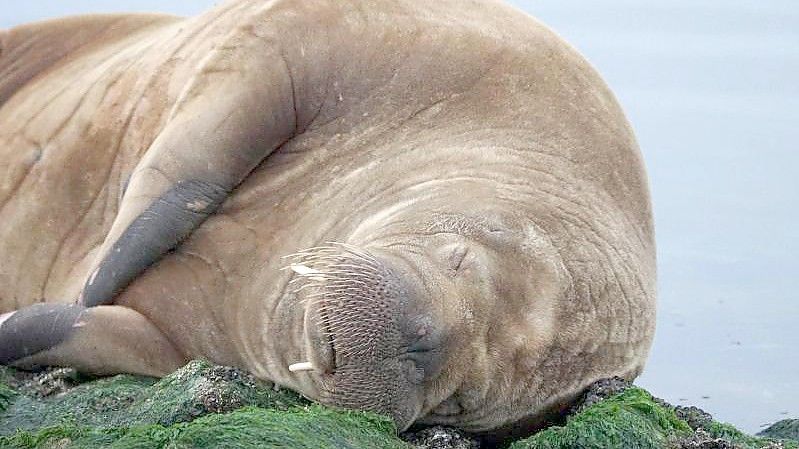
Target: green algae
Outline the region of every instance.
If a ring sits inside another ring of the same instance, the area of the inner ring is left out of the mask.
[[[284,409],[288,407],[308,403],[288,390],[275,391],[270,384],[256,380],[250,376],[232,368],[215,366],[203,361],[194,361],[161,380],[142,376],[120,375],[99,379],[79,385],[64,393],[43,398],[24,390],[0,412],[0,435],[7,435],[20,429],[31,430],[66,423],[74,423],[88,427],[107,428],[145,424],[161,424],[167,426],[177,422],[189,421],[204,414],[230,411],[245,405],[252,405]],[[0,386],[0,404],[4,395],[4,389]]]
[[[722,438],[744,449],[758,449],[767,447],[775,440],[770,438],[755,437],[744,433],[729,424],[714,421],[704,428],[713,438]],[[787,448],[798,448],[799,444],[791,442],[786,442],[782,445]]]
[[[194,361],[172,374],[160,380],[139,376],[121,375],[93,380],[56,395],[43,397],[21,385],[18,391],[0,383],[0,400],[7,396],[6,407],[0,414],[0,448],[170,448],[225,447],[235,448],[276,447],[352,448],[365,447],[408,448],[398,437],[390,419],[367,413],[334,410],[310,403],[291,391],[275,389],[271,383],[260,381],[236,369],[212,365],[203,361]],[[13,384],[14,380],[7,370],[0,377],[4,382]]]
[[[685,422],[677,418],[673,411],[661,406],[645,391],[639,388],[630,388],[621,393],[597,403],[570,418],[565,426],[555,426],[538,433],[531,437],[511,444],[509,449],[572,449],[576,448],[591,449],[606,449],[610,448],[631,449],[658,449],[667,447],[670,441],[691,435],[692,430]]]
[[[171,426],[153,425],[111,429],[84,428],[75,426],[60,426],[48,428],[36,433],[20,432],[10,437],[0,438],[0,446],[17,449],[29,449],[51,447],[74,449],[105,447],[115,449],[152,448],[212,448],[221,447],[234,449],[277,448],[367,448],[408,449],[408,445],[397,438],[392,422],[386,418],[366,413],[338,411],[314,405],[307,407],[280,411],[247,406],[226,414],[210,414],[186,423],[177,423]]]
[[[60,389],[20,380],[18,372],[0,367],[0,448],[36,449],[49,448],[155,448],[174,449],[211,447],[244,448],[411,448],[409,444],[399,439],[392,420],[374,414],[333,409],[311,403],[291,391],[275,389],[271,383],[260,381],[237,369],[212,365],[203,361],[194,361],[163,379],[124,375],[95,379],[71,376],[69,387]],[[799,448],[796,443],[783,442],[777,447],[771,440],[750,436],[728,425],[712,421],[709,416],[697,419],[653,397],[643,389],[631,387],[603,400],[589,402],[561,426],[551,427],[532,436],[509,444],[508,449],[598,449],[613,448],[636,449],[672,449],[692,447],[731,447],[749,449],[772,447]],[[716,438],[723,439],[728,446],[695,445]]]
[[[0,384],[0,412],[4,411],[10,406],[17,395],[18,395],[16,391],[4,384]]]
[[[694,440],[696,436],[703,434],[715,439],[722,439],[732,447],[743,449],[755,449],[773,447],[774,440],[755,437],[746,434],[727,424],[711,421],[701,428],[702,433],[697,433],[683,420],[679,418],[672,407],[654,398],[643,389],[632,387],[620,393],[590,406],[576,415],[569,417],[565,425],[551,427],[528,438],[512,443],[508,449],[666,449],[701,446],[682,445],[685,441]],[[782,443],[784,448],[798,448],[792,443]],[[712,445],[700,447],[722,447]]]

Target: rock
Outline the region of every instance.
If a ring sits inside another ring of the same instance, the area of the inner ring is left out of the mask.
[[[567,417],[565,425],[550,427],[528,438],[517,441],[509,445],[509,449],[606,449],[610,448],[671,449],[780,449],[797,448],[799,445],[754,437],[739,431],[732,426],[714,421],[710,415],[696,407],[675,407],[637,387],[627,385],[620,379],[608,379],[591,386],[574,408],[578,412]]]
[[[643,389],[630,387],[618,394],[584,407],[581,412],[568,418],[565,425],[551,427],[525,439],[512,443],[508,448],[517,449],[594,448],[598,449],[615,448],[667,448],[670,442],[692,435],[692,429],[677,417],[673,411],[660,405]]]
[[[480,449],[480,441],[455,429],[439,426],[407,432],[398,437],[392,422],[387,418],[368,413],[338,410],[311,403],[288,390],[277,390],[271,383],[260,381],[235,368],[215,366],[203,361],[194,361],[163,379],[124,375],[95,379],[85,378],[70,370],[49,370],[33,374],[0,367],[0,448],[201,448],[329,448]],[[746,435],[731,426],[713,421],[709,415],[695,407],[674,407],[619,379],[606,379],[590,387],[561,426],[553,426],[530,437],[507,443],[510,449],[587,449],[626,448],[689,449],[798,449],[799,443],[775,441]]]
[[[696,430],[708,426],[713,420],[712,416],[708,413],[695,406],[675,406],[674,409],[675,413],[679,418],[687,423],[692,429]]]
[[[53,368],[33,375],[31,379],[21,386],[23,388],[32,391],[39,397],[44,397],[65,392],[79,384],[83,380],[80,374],[74,368]]]
[[[31,430],[58,424],[66,420],[101,428],[147,424],[160,424],[166,426],[179,422],[189,421],[204,414],[226,412],[248,405],[267,406],[280,409],[308,403],[290,393],[273,391],[272,384],[257,381],[250,375],[233,368],[214,366],[204,361],[194,361],[161,380],[137,376],[121,375],[99,379],[79,385],[67,386],[67,382],[54,382],[50,380],[64,376],[57,370],[35,375],[29,380],[18,380],[20,396],[0,414],[0,435],[6,435],[18,429]],[[58,384],[59,394],[52,393]]]
[[[619,377],[612,377],[614,378],[602,379],[590,385],[568,412],[570,415],[579,413],[594,404],[624,391],[633,385],[630,382]]]
[[[234,368],[215,366],[203,361],[194,361],[172,374],[160,380],[136,376],[122,375],[99,379],[69,388],[58,394],[41,395],[9,368],[0,377],[5,382],[0,389],[0,405],[5,397],[6,405],[0,416],[0,448],[22,448],[171,447],[178,448],[211,447],[241,448],[282,447],[314,448],[365,447],[408,448],[406,444],[395,436],[396,431],[389,419],[370,414],[334,410],[315,405],[287,390],[276,390],[271,383],[259,381],[248,374]]]
[[[789,447],[784,445],[782,441],[753,441],[749,444],[731,441],[723,437],[714,436],[700,427],[692,436],[676,441],[672,449],[744,449],[748,448],[771,449],[783,449]]]
[[[722,438],[715,438],[703,429],[699,428],[690,436],[679,440],[673,445],[674,449],[741,449],[741,447]]]
[[[758,436],[765,437],[799,441],[799,419],[786,419],[778,422],[758,433]]]
[[[414,432],[407,432],[400,437],[417,449],[477,449],[480,447],[477,441],[468,437],[462,432],[456,429],[442,426],[434,426]]]

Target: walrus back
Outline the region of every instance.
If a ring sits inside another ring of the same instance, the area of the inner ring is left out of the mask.
[[[87,15],[37,22],[23,25],[6,30],[0,30],[0,107],[4,104],[13,94],[28,82],[57,64],[66,56],[79,51],[86,51],[93,45],[128,36],[137,31],[160,24],[177,20],[174,16],[155,14],[109,14],[107,15]]]

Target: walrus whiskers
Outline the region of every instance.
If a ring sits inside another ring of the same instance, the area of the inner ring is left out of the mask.
[[[360,358],[372,359],[376,357],[377,345],[373,330],[392,325],[396,318],[393,305],[399,300],[395,275],[378,259],[364,250],[348,244],[329,242],[325,245],[303,250],[286,257],[289,261],[287,268],[294,272],[296,277],[288,283],[295,286],[294,294],[308,306],[314,307],[316,312],[312,318],[313,325],[317,326],[336,347],[337,353],[347,359]],[[306,288],[310,288],[312,292],[300,295]]]

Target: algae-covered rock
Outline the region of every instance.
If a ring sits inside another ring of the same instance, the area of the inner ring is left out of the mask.
[[[554,426],[529,438],[513,443],[509,448],[514,449],[598,448],[635,448],[658,449],[668,447],[669,442],[692,435],[692,429],[671,410],[657,404],[647,392],[639,388],[628,388],[623,392],[585,408],[582,412],[569,418],[565,426]]]
[[[19,382],[19,394],[0,414],[0,435],[6,435],[19,429],[30,430],[66,423],[73,423],[89,427],[107,428],[145,424],[155,424],[170,425],[177,422],[188,421],[205,414],[230,411],[245,405],[252,405],[284,409],[288,407],[308,403],[287,391],[275,391],[270,384],[256,380],[250,375],[229,367],[215,366],[203,361],[194,361],[161,380],[141,376],[121,375],[99,379],[76,386],[62,393],[43,397],[37,386],[27,382]]]
[[[752,436],[743,432],[728,424],[714,421],[702,429],[708,433],[711,438],[723,440],[732,443],[734,449],[793,449],[799,447],[796,443],[790,442],[783,442],[772,439]],[[713,449],[712,445],[707,448]]]
[[[266,409],[248,406],[226,414],[210,414],[185,423],[177,423],[171,426],[153,425],[123,427],[114,429],[63,425],[47,428],[35,433],[21,432],[9,437],[0,439],[0,447],[26,449],[55,447],[62,448],[102,448],[117,449],[148,448],[228,448],[233,449],[278,448],[368,448],[407,449],[407,445],[394,436],[395,430],[392,423],[388,419],[368,414],[336,411],[318,406],[284,410]]]
[[[711,415],[695,406],[675,406],[674,409],[675,413],[679,418],[687,423],[692,429],[697,430],[708,426],[714,421]],[[664,405],[668,406],[667,404],[663,403]]]
[[[799,441],[799,419],[784,419],[772,425],[759,433],[757,435],[764,437],[785,439]]]
[[[619,377],[611,377],[613,378],[602,379],[591,384],[583,393],[572,406],[568,413],[570,415],[575,415],[581,413],[582,411],[595,404],[625,391],[633,385],[630,382]]]
[[[798,448],[795,444],[754,437],[739,431],[731,426],[714,421],[709,415],[696,408],[674,407],[652,396],[644,390],[636,387],[630,387],[603,400],[594,402],[568,418],[564,426],[553,426],[530,437],[510,444],[509,449],[722,449],[759,449]]]
[[[335,410],[311,404],[291,391],[274,389],[271,383],[260,381],[237,369],[212,365],[203,361],[194,361],[161,380],[139,376],[121,375],[93,380],[55,395],[43,395],[34,380],[18,378],[13,370],[7,369],[0,374],[0,436],[0,448],[23,448],[225,448],[408,448],[398,437],[390,419],[371,414]]]
[[[237,369],[212,365],[202,361],[195,361],[163,379],[124,375],[95,379],[83,377],[73,371],[60,369],[33,374],[0,367],[0,448],[121,448],[300,448],[479,449],[481,439],[441,426],[405,433],[399,438],[391,420],[374,414],[332,409],[312,403],[287,390],[280,390]],[[673,407],[618,379],[600,381],[588,389],[561,426],[551,427],[528,438],[505,444],[509,449],[602,448],[714,449],[799,448],[796,443],[780,442],[746,435],[733,427],[713,421],[709,415],[693,407]]]

